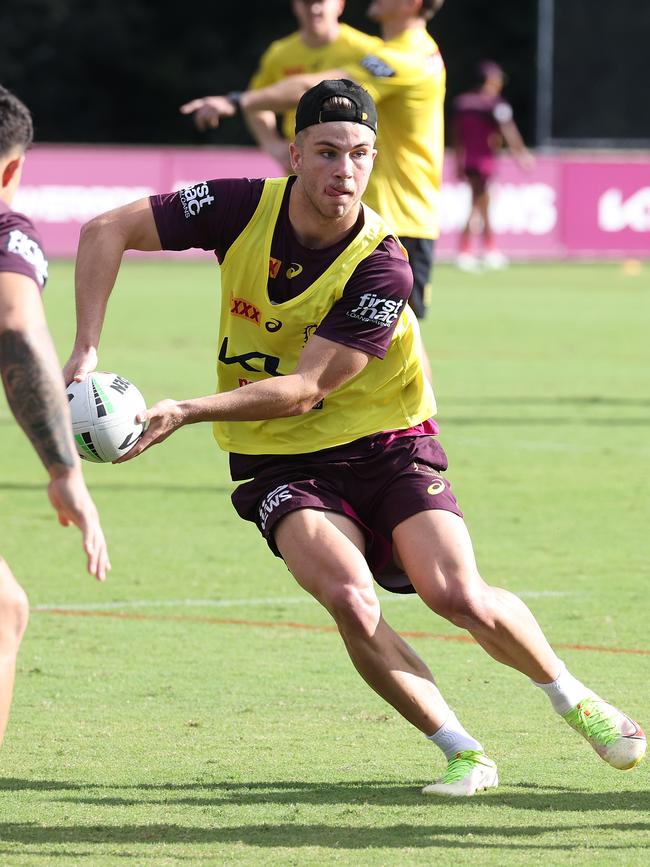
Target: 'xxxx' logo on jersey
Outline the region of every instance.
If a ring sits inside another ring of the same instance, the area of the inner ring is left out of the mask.
[[[236,298],[232,298],[231,301],[230,315],[237,316],[248,320],[259,326],[261,313],[259,308],[243,299]]]
[[[279,260],[273,257],[270,257],[269,262],[269,274],[270,278],[275,279],[278,274],[282,264],[281,260]]]

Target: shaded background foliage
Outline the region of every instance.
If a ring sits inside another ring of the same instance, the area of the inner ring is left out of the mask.
[[[227,144],[252,142],[240,119],[207,136],[196,133],[190,120],[179,115],[178,106],[190,97],[244,88],[268,42],[296,29],[289,0],[253,0],[240,4],[216,0],[186,4],[162,0],[22,0],[3,0],[0,9],[0,29],[3,45],[0,60],[0,80],[31,105],[40,142],[193,143],[209,141]],[[448,0],[429,28],[440,44],[448,69],[448,93],[450,98],[469,85],[476,61],[489,56],[501,62],[510,76],[505,94],[515,106],[517,119],[527,141],[535,141],[535,112],[537,0]],[[596,59],[601,40],[578,38],[584,25],[585,0],[561,0],[556,6],[568,11],[569,30],[559,21],[558,72],[562,75],[554,119],[574,135],[584,134],[590,123],[598,130],[617,129],[616,113],[628,115],[636,90],[618,85],[615,67],[605,75],[606,88],[596,87],[581,113],[585,87],[598,71],[593,63],[581,63],[582,54]],[[377,29],[365,18],[366,0],[349,0],[342,20],[374,33]],[[644,0],[626,0],[628,7],[650,28],[650,5]],[[641,51],[633,80],[640,96],[648,84]],[[611,5],[603,0],[590,0],[590,14],[601,5],[611,18]],[[617,33],[631,35],[618,17]],[[594,21],[611,30],[606,15]],[[637,31],[640,46],[643,26]],[[619,70],[629,68],[629,59]]]

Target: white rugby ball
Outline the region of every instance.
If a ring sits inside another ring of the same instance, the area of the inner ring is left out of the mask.
[[[66,389],[69,403],[76,449],[82,459],[97,463],[112,462],[129,451],[141,436],[144,430],[144,424],[136,422],[136,415],[146,409],[145,399],[135,385],[120,375],[108,372],[93,372],[81,382],[72,382]]]

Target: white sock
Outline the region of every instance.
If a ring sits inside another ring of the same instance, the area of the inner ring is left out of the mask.
[[[549,683],[539,683],[530,681],[536,686],[543,690],[550,700],[553,707],[558,714],[563,715],[585,698],[594,694],[587,687],[571,675],[563,662],[562,667],[558,676],[555,680]]]
[[[440,748],[448,760],[452,758],[456,753],[466,750],[474,750],[483,751],[481,744],[472,737],[464,728],[457,718],[453,711],[450,710],[449,715],[445,723],[436,732],[426,737]]]

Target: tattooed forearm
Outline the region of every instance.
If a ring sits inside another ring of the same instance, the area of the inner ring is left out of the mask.
[[[0,369],[8,402],[17,420],[29,438],[46,468],[56,463],[72,467],[76,461],[65,394],[63,390],[60,371],[47,352],[39,348],[35,339],[20,331],[6,330],[0,334]]]

